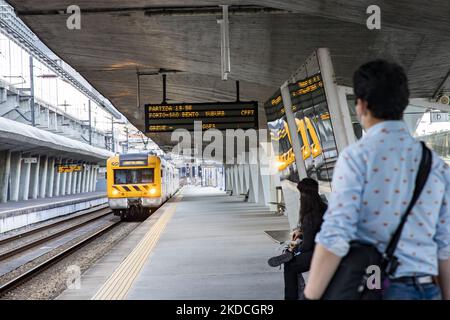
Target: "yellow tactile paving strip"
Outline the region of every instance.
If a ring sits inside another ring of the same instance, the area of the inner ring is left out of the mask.
[[[91,300],[121,300],[125,299],[134,281],[137,277],[148,258],[149,255],[157,243],[166,226],[174,214],[179,201],[181,200],[182,196],[178,196],[174,201],[167,204],[169,206],[154,225],[150,229],[136,247],[125,259],[108,279],[94,296]]]

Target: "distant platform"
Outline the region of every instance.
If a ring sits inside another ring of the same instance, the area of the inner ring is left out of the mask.
[[[214,188],[203,187],[185,187],[181,194],[174,197],[137,228],[106,255],[82,275],[80,289],[67,289],[57,299],[97,299],[101,300],[130,299],[190,299],[199,300],[222,299],[283,299],[283,275],[281,269],[268,267],[267,260],[277,252],[278,245],[269,239],[263,231],[272,229],[281,230],[288,229],[288,221],[286,217],[277,215],[264,206],[243,201],[242,197],[230,196]]]
[[[43,198],[32,200],[2,203],[0,205],[0,233],[2,233],[26,226],[35,223],[75,212],[99,205],[107,202],[105,190],[98,192],[92,192],[48,198]]]

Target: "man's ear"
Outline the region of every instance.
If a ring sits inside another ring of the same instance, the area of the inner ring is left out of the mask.
[[[366,101],[362,99],[358,98],[357,101],[357,107],[359,110],[359,114],[362,115],[366,115],[369,110],[367,101]]]

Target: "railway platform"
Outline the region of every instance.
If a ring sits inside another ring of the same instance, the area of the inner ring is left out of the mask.
[[[243,196],[230,196],[217,189],[205,187],[186,187],[163,206],[81,276],[80,286],[68,289],[61,294],[57,299],[93,299],[104,300],[137,299],[283,299],[282,270],[267,266],[267,258],[277,253],[277,245],[264,231],[288,229],[287,217],[277,215],[260,205],[244,202]]]
[[[105,191],[98,191],[96,192],[89,192],[78,194],[68,195],[49,198],[42,198],[31,200],[27,200],[12,202],[0,203],[0,234],[36,223],[76,212],[106,203],[108,202]]]

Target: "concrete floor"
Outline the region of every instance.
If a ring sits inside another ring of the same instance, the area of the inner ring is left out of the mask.
[[[197,300],[218,299],[283,299],[283,283],[282,272],[277,268],[272,268],[267,265],[267,258],[278,253],[276,244],[263,232],[266,230],[288,229],[287,218],[274,215],[264,207],[244,202],[242,197],[231,197],[216,189],[211,188],[191,187],[182,191],[183,198],[177,205],[175,212],[127,294],[127,299],[193,299]],[[66,290],[58,299],[88,299],[92,297],[138,242],[152,222],[147,221],[138,228],[114,250],[103,258],[82,276],[81,288],[77,290]],[[159,212],[152,220],[158,219]]]

